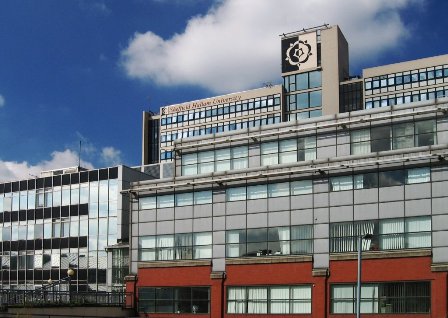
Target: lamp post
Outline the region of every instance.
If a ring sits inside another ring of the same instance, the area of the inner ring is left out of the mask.
[[[68,268],[67,272],[68,278],[69,287],[68,285],[69,293],[69,303],[71,303],[71,281],[72,277],[75,273],[73,269],[72,268]]]
[[[372,239],[373,235],[368,233],[368,234],[358,236],[358,243],[357,248],[358,248],[357,269],[357,280],[356,301],[356,317],[359,318],[360,316],[360,309],[361,289],[361,271],[362,251],[362,240],[365,239],[367,240]]]
[[[52,279],[50,277],[47,282],[48,282],[49,286],[51,286],[51,292],[52,302],[54,302],[53,296],[54,298],[54,293],[53,288],[54,288]]]

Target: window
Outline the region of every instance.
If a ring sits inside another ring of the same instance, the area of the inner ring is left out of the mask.
[[[274,256],[296,254],[308,254],[312,253],[313,243],[312,241],[313,237],[312,225],[302,225],[302,226],[249,229],[233,230],[226,231],[226,257],[245,257]]]
[[[380,126],[358,130],[351,131],[351,154],[355,155],[373,152],[385,151],[393,149],[399,149],[424,146],[432,145],[436,144],[436,124],[435,120],[428,120],[424,121],[411,122]]]
[[[349,190],[353,189],[353,179],[351,175],[347,176],[343,176],[331,177],[330,179],[331,191],[338,191]]]
[[[311,286],[267,286],[227,287],[227,314],[307,314],[311,313]]]
[[[361,287],[360,313],[374,313],[395,314],[418,313],[429,313],[431,305],[430,282],[389,282],[387,283],[375,283],[363,284]],[[335,314],[354,314],[356,309],[355,303],[356,299],[356,286],[352,284],[333,284],[331,287],[331,312]]]
[[[139,260],[144,261],[158,261],[178,259],[197,259],[212,258],[212,236],[211,232],[200,232],[198,233],[180,233],[173,235],[143,236],[139,238]]]
[[[431,216],[422,216],[418,217],[386,219],[337,223],[330,224],[330,253],[352,252],[357,251],[358,238],[360,235],[371,234],[373,238],[362,240],[362,250],[392,250],[401,249],[424,248],[431,247]]]
[[[139,198],[139,210],[172,207],[176,206],[177,207],[191,205],[196,205],[203,204],[212,203],[212,193],[212,190],[202,191],[183,193],[156,196]]]
[[[178,314],[185,313],[199,314],[204,313],[209,313],[210,301],[210,291],[209,287],[143,287],[139,289],[139,298],[138,311],[146,313],[174,313]]]
[[[248,146],[240,146],[238,147],[218,149],[213,151],[205,151],[197,153],[182,155],[182,175],[192,175],[216,172],[219,171],[225,171],[235,169],[245,169],[248,165]]]

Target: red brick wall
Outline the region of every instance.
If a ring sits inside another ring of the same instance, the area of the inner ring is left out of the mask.
[[[357,279],[357,260],[345,260],[343,261],[331,261],[329,277],[312,277],[312,262],[235,265],[227,265],[224,286],[279,285],[287,285],[308,284],[312,285],[312,315],[299,315],[304,318],[315,317],[353,318],[353,315],[330,315],[330,283],[350,283],[355,284]],[[448,277],[446,272],[431,272],[431,257],[417,257],[413,258],[363,259],[362,282],[411,281],[431,281],[431,293],[432,301],[430,314],[412,314],[412,318],[447,317],[447,289]],[[138,275],[137,287],[150,286],[210,286],[212,298],[210,303],[211,311],[210,315],[201,315],[202,317],[223,318],[232,318],[247,317],[247,315],[226,314],[226,298],[221,279],[210,279],[211,266],[197,266],[195,267],[184,267],[140,269]],[[289,317],[293,315],[248,315],[259,318],[275,317],[277,318]],[[378,315],[368,314],[369,317],[396,318],[410,315]],[[151,314],[150,317],[159,318],[173,317],[173,314]],[[191,314],[175,315],[180,318],[193,316]],[[131,284],[127,283],[127,291],[131,291]]]

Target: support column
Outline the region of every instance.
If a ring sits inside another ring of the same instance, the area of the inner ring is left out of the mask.
[[[224,318],[225,312],[225,288],[224,284],[226,276],[226,272],[211,272],[210,277],[212,285],[211,288],[210,312],[210,317],[217,318]]]
[[[313,317],[327,317],[327,313],[328,311],[327,307],[329,303],[329,298],[328,294],[329,290],[327,283],[329,272],[327,268],[315,268],[312,272],[314,279],[312,294],[312,311]]]

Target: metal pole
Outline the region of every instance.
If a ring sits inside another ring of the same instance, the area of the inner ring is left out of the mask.
[[[363,238],[360,234],[358,237],[358,249],[357,268],[357,281],[356,300],[356,317],[359,318],[360,316],[360,307],[361,287],[361,264],[362,256],[361,258],[362,249],[361,244],[362,246],[362,238]]]

